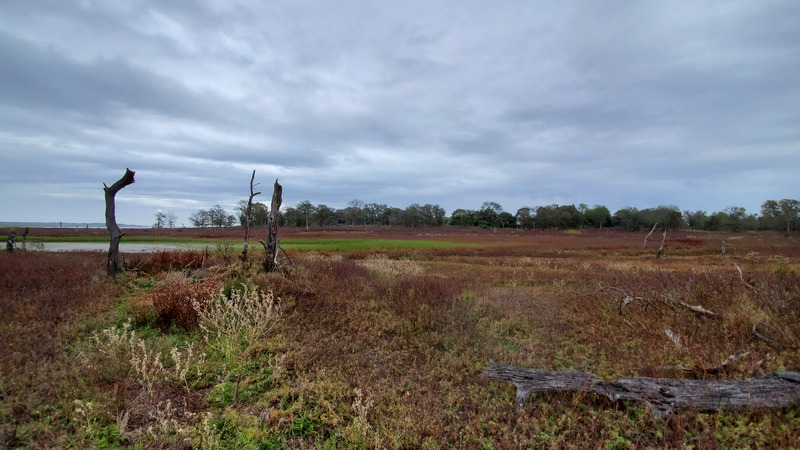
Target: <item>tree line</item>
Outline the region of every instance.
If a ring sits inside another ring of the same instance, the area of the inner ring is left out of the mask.
[[[800,199],[765,200],[758,213],[749,213],[742,207],[733,206],[717,212],[683,210],[673,205],[663,205],[653,208],[640,209],[633,207],[623,208],[613,213],[604,205],[564,205],[554,204],[536,207],[523,206],[513,214],[504,210],[498,202],[484,202],[479,209],[456,209],[449,217],[443,208],[435,204],[412,204],[403,209],[386,205],[352,200],[346,208],[336,209],[323,204],[315,205],[306,200],[280,211],[278,215],[279,226],[310,227],[341,225],[375,225],[417,227],[455,226],[489,228],[554,229],[600,228],[615,227],[630,231],[638,231],[651,228],[655,225],[672,230],[682,229],[720,231],[771,230],[788,232],[800,227]],[[194,227],[227,227],[244,224],[247,201],[241,200],[236,209],[237,215],[229,214],[219,204],[208,210],[200,210],[189,217]],[[267,205],[259,202],[252,205],[251,226],[265,225],[269,211]],[[171,213],[158,212],[156,224],[174,224]]]

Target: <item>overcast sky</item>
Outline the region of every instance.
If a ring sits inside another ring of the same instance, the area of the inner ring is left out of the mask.
[[[252,169],[266,204],[276,177],[284,187],[284,206],[306,200],[340,209],[353,199],[404,208],[413,203],[437,203],[450,214],[455,208],[478,209],[484,201],[496,201],[513,214],[521,206],[582,203],[607,205],[612,212],[627,205],[643,208],[673,203],[683,209],[717,211],[735,205],[756,213],[765,199],[800,198],[800,2],[796,1],[415,1],[64,1],[8,0],[0,8],[0,221],[103,222],[103,185],[119,180],[127,166],[136,171],[136,182],[117,195],[117,221],[149,226],[158,210],[175,212],[187,226],[189,213],[219,204],[232,213],[238,200],[247,197]]]

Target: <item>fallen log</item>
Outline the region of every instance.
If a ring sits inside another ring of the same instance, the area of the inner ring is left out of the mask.
[[[516,387],[515,407],[520,408],[532,392],[566,391],[593,392],[615,401],[624,400],[642,401],[649,405],[650,414],[663,419],[677,408],[682,407],[704,411],[723,409],[770,408],[780,408],[789,406],[800,399],[800,372],[775,372],[767,376],[748,380],[730,381],[715,381],[641,377],[621,378],[612,382],[606,382],[587,372],[561,371],[544,371],[490,362],[485,374],[489,379],[508,382]]]

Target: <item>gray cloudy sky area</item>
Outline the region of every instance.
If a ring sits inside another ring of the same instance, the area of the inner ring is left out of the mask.
[[[455,208],[478,209],[484,201],[496,201],[513,214],[520,206],[581,203],[645,208],[671,203],[684,209],[718,211],[735,204],[755,213],[765,199],[800,198],[800,1],[646,1],[222,1],[9,1],[0,5],[0,190],[3,194],[2,221],[103,222],[103,184],[118,180],[127,166],[136,171],[136,182],[117,195],[117,218],[120,223],[150,225],[157,210],[174,211],[187,226],[189,214],[219,204],[230,211],[249,193],[249,174],[255,169],[266,204],[276,177],[284,186],[284,205],[293,206],[303,200],[340,209],[353,199],[405,208],[412,203],[437,203],[451,213]]]

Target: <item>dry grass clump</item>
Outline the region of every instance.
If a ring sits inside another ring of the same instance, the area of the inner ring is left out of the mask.
[[[408,260],[402,260],[390,259],[386,254],[373,254],[358,262],[360,265],[383,276],[391,277],[410,276],[416,276],[422,274],[423,270],[421,266],[416,261]]]

